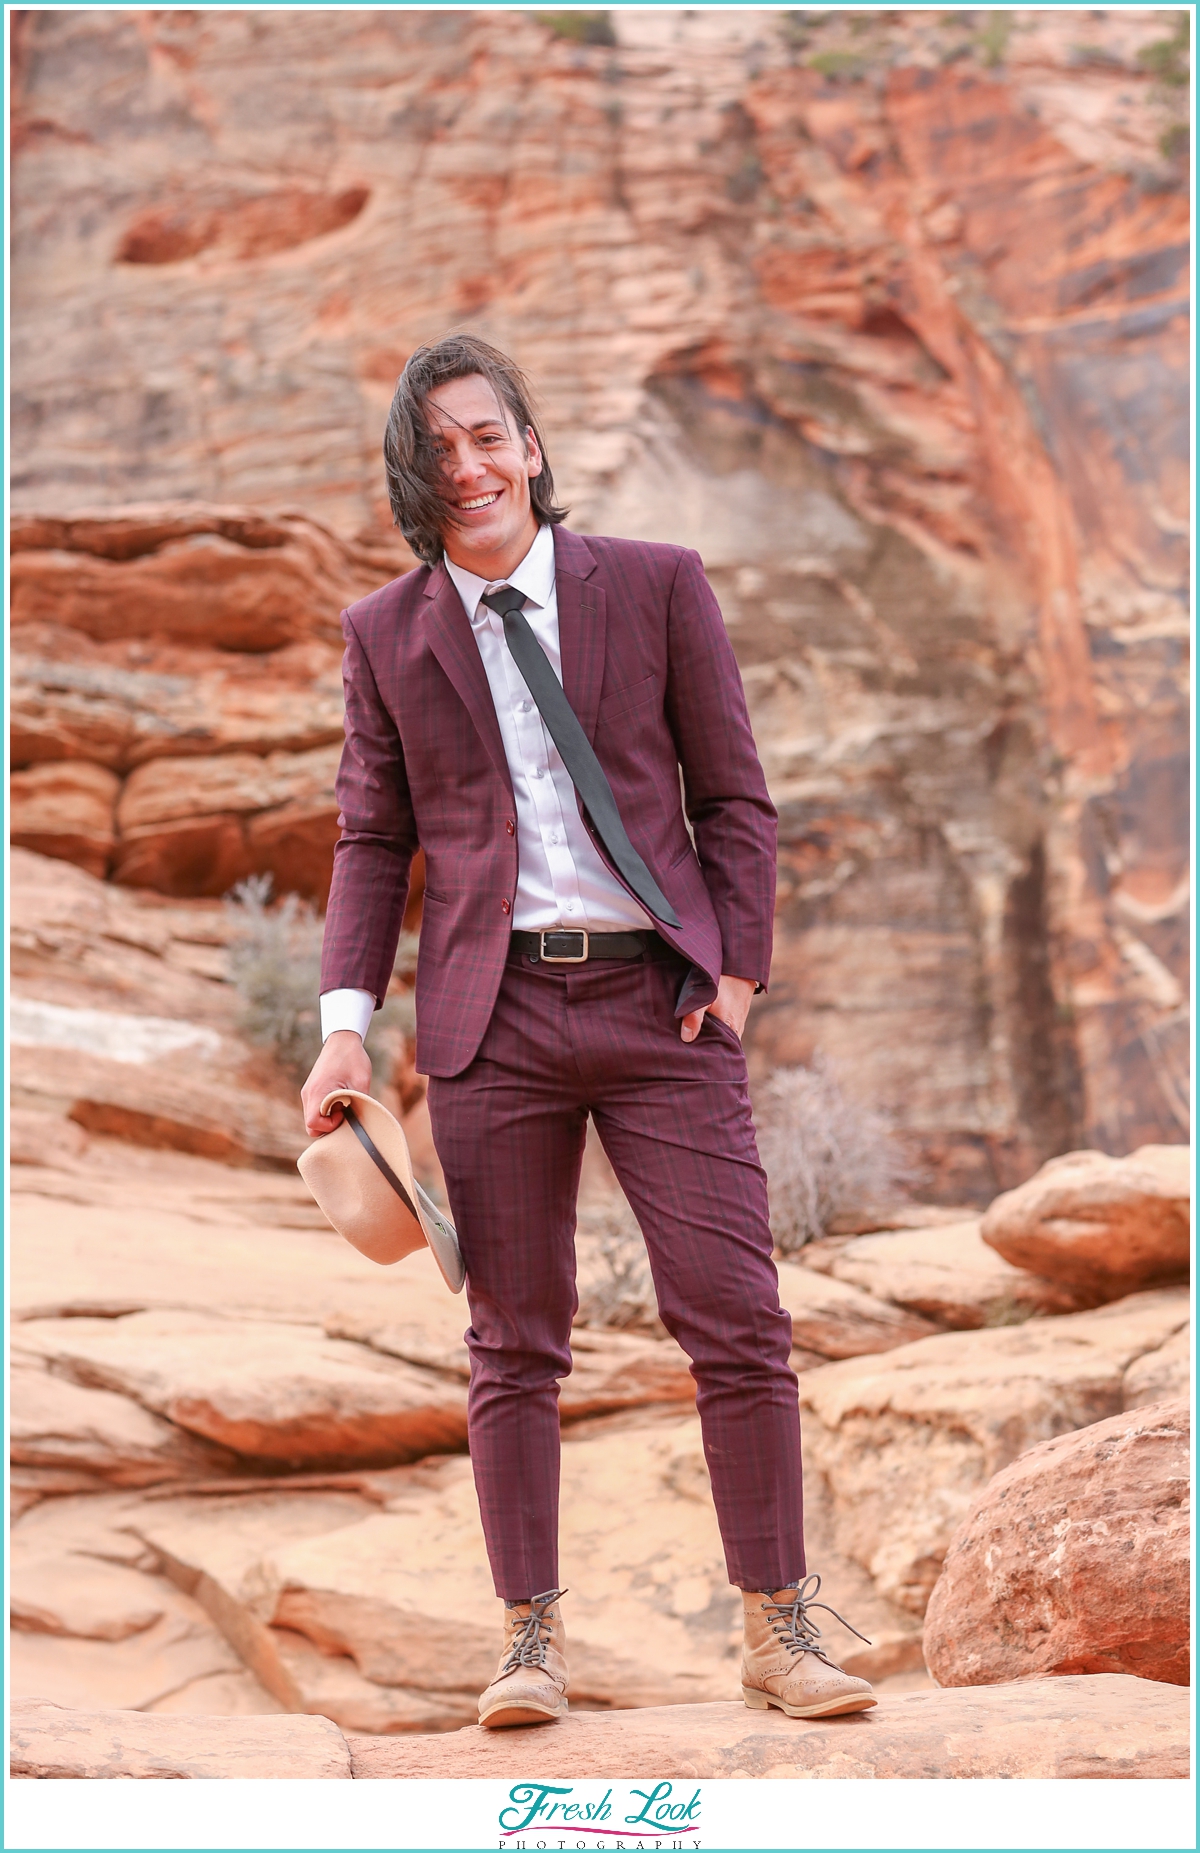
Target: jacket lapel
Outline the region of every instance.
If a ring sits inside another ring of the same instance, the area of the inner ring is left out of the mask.
[[[564,691],[590,741],[594,739],[605,664],[606,632],[606,607],[604,589],[590,580],[597,562],[581,538],[559,527],[555,529],[556,580],[560,650]]]
[[[432,572],[425,592],[427,632],[431,649],[465,706],[508,792],[512,792],[512,784],[492,695],[481,657],[459,594],[441,563]]]

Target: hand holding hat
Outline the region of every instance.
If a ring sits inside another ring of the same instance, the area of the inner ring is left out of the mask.
[[[335,1130],[316,1139],[297,1159],[300,1174],[332,1226],[363,1254],[382,1265],[390,1265],[423,1246],[429,1247],[450,1290],[456,1293],[463,1289],[465,1273],[455,1228],[416,1182],[404,1130],[391,1113],[372,1097],[347,1087],[331,1092],[321,1104],[322,1115],[328,1116],[335,1105],[343,1106],[343,1120]]]

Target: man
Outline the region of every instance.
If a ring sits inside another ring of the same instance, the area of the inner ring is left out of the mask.
[[[417,1055],[465,1264],[470,1315],[469,1443],[490,1562],[505,1612],[504,1650],[479,1712],[488,1727],[545,1722],[566,1712],[567,1670],[557,1581],[558,1381],[571,1370],[576,1195],[589,1113],[645,1235],[663,1322],[689,1355],[729,1576],[745,1593],[747,1703],[808,1717],[864,1708],[874,1696],[821,1654],[804,1570],[798,1401],[788,1315],[781,1309],[740,1039],[752,994],[768,980],[774,895],[776,818],[757,759],[736,662],[697,555],[679,548],[568,533],[523,376],[506,356],[472,336],[452,336],[414,353],[397,387],[384,448],[394,517],[424,565],[345,612],[346,743],[337,788],[343,815],[327,917],[322,972],[323,1050],[302,1093],[310,1132],[333,1129],[320,1104],[337,1087],[369,1088],[363,1033],[389,982],[415,848],[425,849],[426,882],[416,987]]]

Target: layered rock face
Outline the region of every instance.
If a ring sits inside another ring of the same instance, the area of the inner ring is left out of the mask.
[[[278,889],[325,899],[339,827],[333,786],[343,734],[338,610],[413,561],[401,542],[348,545],[319,523],[298,516],[267,519],[244,510],[161,505],[85,519],[17,519],[12,535],[13,703],[12,835],[15,843],[129,885],[181,896],[220,896],[249,873],[270,872]]]
[[[175,893],[217,893],[249,865],[319,895],[335,826],[328,784],[336,738],[332,538],[386,534],[378,440],[393,379],[416,342],[465,324],[510,347],[541,382],[557,476],[578,527],[698,545],[723,601],[781,819],[781,902],[774,984],[752,1030],[759,1065],[806,1059],[819,1044],[874,1101],[894,1109],[947,1201],[985,1200],[1052,1154],[1085,1144],[1116,1152],[1184,1136],[1186,785],[1182,675],[1187,450],[1184,201],[1176,162],[1187,60],[1173,15],[667,12],[633,8],[577,19],[506,13],[28,13],[15,22],[14,462],[16,507],[38,517],[16,560],[30,678],[14,719],[26,844]],[[187,529],[146,515],[124,554],[74,514],[153,498],[243,510]],[[251,566],[282,574],[309,548],[308,578],[270,608],[233,594]],[[300,507],[323,526],[248,533],[258,510]]]

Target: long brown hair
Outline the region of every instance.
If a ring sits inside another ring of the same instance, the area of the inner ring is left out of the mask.
[[[523,442],[527,429],[532,429],[544,462],[541,473],[530,480],[531,508],[540,523],[555,525],[565,520],[568,510],[555,504],[553,478],[527,378],[511,358],[472,334],[452,334],[415,349],[398,381],[386,426],[384,452],[388,494],[395,522],[419,559],[431,564],[442,558],[445,525],[458,519],[446,496],[425,413],[425,402],[431,391],[451,380],[478,375],[488,380],[502,405],[510,411]]]

